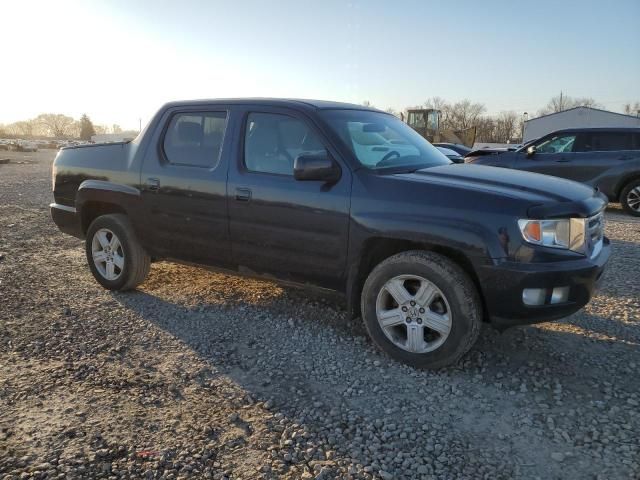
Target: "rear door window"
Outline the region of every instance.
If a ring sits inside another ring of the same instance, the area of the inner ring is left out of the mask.
[[[611,151],[628,150],[632,148],[632,137],[631,133],[619,132],[595,132],[591,134],[585,149],[587,151]]]
[[[163,146],[165,155],[168,162],[175,165],[209,168],[215,167],[219,161],[227,120],[227,112],[189,112],[187,113],[177,113],[172,117],[164,138]]]

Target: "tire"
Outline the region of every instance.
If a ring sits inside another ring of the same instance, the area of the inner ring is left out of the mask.
[[[145,280],[150,270],[150,258],[137,240],[130,222],[127,216],[123,214],[110,214],[97,217],[89,226],[86,237],[85,247],[88,264],[95,279],[106,289],[124,291],[133,289]],[[108,259],[112,259],[113,266],[110,272]],[[115,235],[117,242],[112,241]],[[97,258],[94,262],[94,253]]]
[[[474,344],[478,337],[482,321],[482,308],[479,294],[469,276],[457,265],[444,256],[431,252],[416,250],[397,254],[383,261],[373,269],[366,280],[361,297],[361,310],[366,329],[376,345],[395,359],[415,367],[436,369],[456,363]],[[405,292],[398,296],[404,297],[407,292],[406,313],[396,298],[401,291],[396,289],[401,284]],[[393,325],[383,327],[378,318],[379,314]],[[391,295],[392,289],[397,295]],[[409,331],[413,332],[410,339]]]
[[[624,210],[632,216],[640,217],[640,179],[634,179],[625,186],[621,192],[620,197],[620,202]]]

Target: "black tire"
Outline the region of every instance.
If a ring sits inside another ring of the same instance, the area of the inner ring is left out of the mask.
[[[619,200],[624,210],[628,213],[633,216],[640,217],[640,205],[634,204],[636,206],[637,210],[632,207],[629,203],[630,197],[629,199],[630,193],[635,198],[635,194],[640,195],[640,178],[631,181],[622,189]]]
[[[121,214],[109,214],[97,217],[89,227],[86,235],[85,248],[88,264],[95,279],[106,289],[124,291],[134,289],[146,279],[150,269],[150,258],[137,240],[127,215]],[[92,244],[95,234],[102,229],[107,229],[118,237],[124,258],[124,265],[115,280],[109,280],[99,271],[93,260],[92,251]]]
[[[439,368],[456,363],[475,344],[480,331],[482,320],[481,299],[474,284],[466,273],[456,264],[444,256],[431,252],[416,250],[397,254],[383,261],[372,270],[365,283],[361,297],[361,310],[366,329],[376,345],[395,359],[418,368]],[[415,275],[423,278],[434,284],[446,298],[449,305],[451,316],[451,328],[443,343],[433,351],[422,353],[409,352],[393,343],[384,332],[378,321],[376,313],[376,303],[379,293],[387,281],[400,275]]]

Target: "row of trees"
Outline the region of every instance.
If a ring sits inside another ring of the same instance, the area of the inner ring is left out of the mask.
[[[90,140],[92,135],[108,133],[121,133],[122,129],[116,123],[110,126],[93,124],[88,116],[84,114],[77,120],[70,116],[62,114],[44,113],[34,118],[5,125],[0,125],[0,137],[10,136],[24,138],[44,137],[63,138],[78,138],[82,140]]]
[[[505,111],[495,115],[486,115],[486,105],[466,99],[458,102],[449,102],[440,97],[432,97],[420,105],[409,108],[428,108],[440,110],[441,114],[440,125],[444,129],[462,130],[473,126],[477,127],[477,142],[497,143],[518,142],[521,138],[524,114],[513,111]],[[562,111],[579,106],[585,106],[595,108],[603,108],[600,104],[592,98],[587,97],[573,98],[562,93],[550,99],[548,103],[535,114],[529,113],[528,119],[548,114]],[[624,104],[623,112],[630,115],[637,115],[640,110],[640,102]],[[398,112],[388,108],[388,112],[399,116]],[[367,100],[364,105],[372,105]]]

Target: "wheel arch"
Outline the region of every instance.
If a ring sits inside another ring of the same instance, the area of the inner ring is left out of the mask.
[[[615,201],[621,201],[621,195],[623,191],[629,183],[633,181],[640,180],[640,172],[635,172],[628,174],[621,179],[616,186],[615,193]]]
[[[459,250],[449,246],[387,237],[373,237],[366,240],[362,246],[359,257],[350,270],[347,288],[347,307],[351,318],[356,318],[361,314],[360,307],[360,298],[364,284],[369,274],[379,263],[392,256],[406,251],[417,250],[430,251],[442,255],[455,263],[469,276],[477,290],[481,301],[484,318],[488,318],[482,291],[479,280],[472,263],[468,256]]]
[[[80,184],[76,198],[76,208],[80,216],[81,227],[83,234],[86,234],[88,228],[95,218],[105,214],[119,213],[130,216],[131,212],[139,202],[140,198],[140,191],[133,187],[97,180],[86,180]]]

